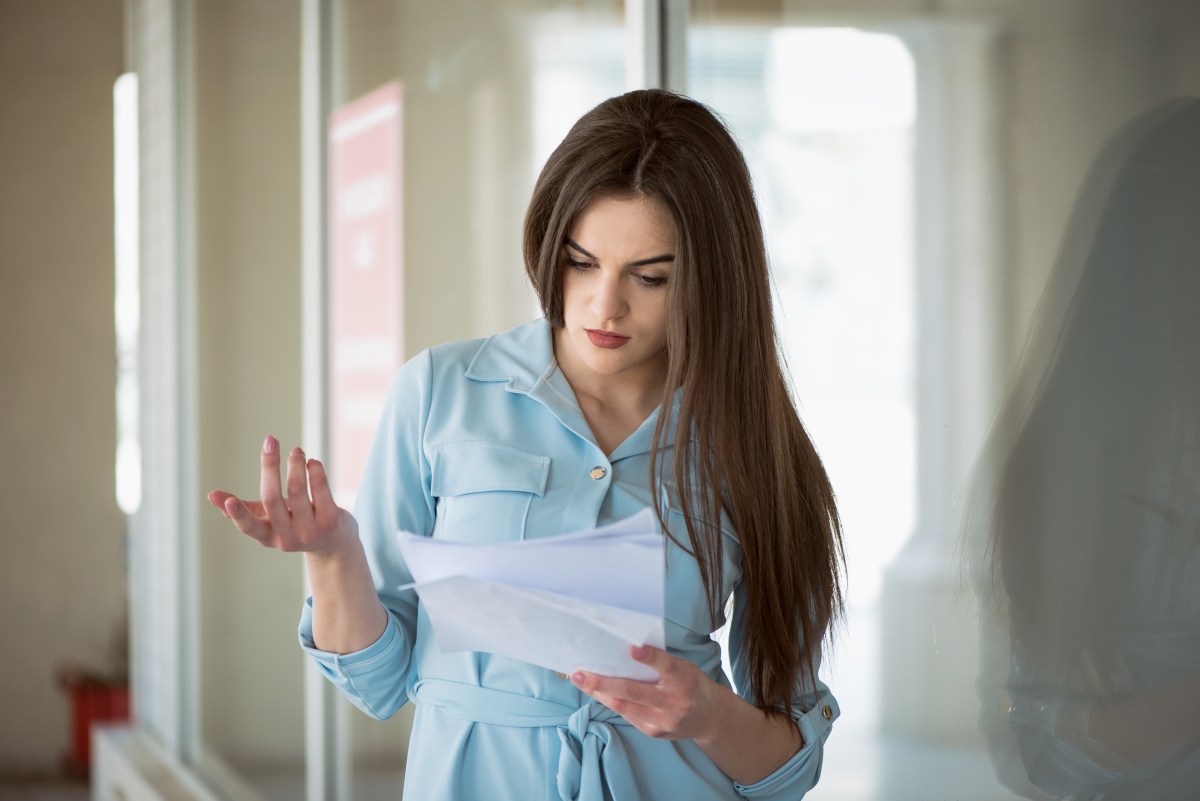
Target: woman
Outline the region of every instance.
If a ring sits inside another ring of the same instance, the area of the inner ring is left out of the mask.
[[[837,704],[817,676],[822,643],[841,607],[839,522],[828,477],[796,414],[777,355],[763,236],[747,169],[729,132],[705,107],[678,95],[649,89],[610,99],[581,118],[543,168],[526,215],[524,261],[546,317],[488,339],[437,346],[410,361],[395,378],[351,516],[333,505],[322,466],[295,448],[288,457],[287,498],[281,496],[278,444],[269,437],[262,456],[262,504],[214,491],[210,496],[241,531],[275,548],[305,551],[313,593],[300,622],[300,643],[330,677],[364,712],[387,718],[409,699],[418,703],[404,787],[408,797],[450,799],[798,798],[814,785]],[[633,648],[632,655],[662,676],[653,684],[577,672],[568,677],[490,653],[439,653],[414,592],[396,589],[411,580],[397,547],[397,530],[468,541],[546,537],[610,522],[651,506],[667,534],[667,649]],[[737,694],[721,670],[720,647],[709,635],[722,625],[732,595],[731,651]]]

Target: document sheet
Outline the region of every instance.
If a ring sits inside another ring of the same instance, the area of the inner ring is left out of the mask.
[[[414,579],[413,585],[432,624],[438,647],[444,652],[469,650],[495,653],[566,673],[581,669],[605,675],[655,681],[659,674],[628,656],[631,644],[664,647],[664,539],[653,511],[648,509],[613,524],[582,532],[541,539],[495,544],[453,542],[400,532],[400,547]]]

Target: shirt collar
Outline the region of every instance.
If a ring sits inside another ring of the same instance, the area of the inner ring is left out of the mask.
[[[507,382],[510,391],[528,394],[535,385],[556,369],[552,345],[550,325],[545,318],[538,318],[504,333],[489,337],[483,343],[468,366],[465,374],[468,379],[487,382]]]
[[[565,425],[587,441],[594,441],[574,394],[554,359],[551,326],[545,318],[538,318],[504,333],[487,338],[480,347],[468,366],[465,375],[470,380],[489,382],[506,382],[507,391],[526,395],[544,405]],[[661,412],[661,408],[651,414],[638,430],[609,456],[610,460],[650,452],[654,427]],[[678,390],[672,398],[671,409],[672,419],[678,414],[680,395]],[[668,426],[666,445],[670,446],[674,439],[674,418]]]
[[[525,395],[546,408],[566,427],[582,439],[595,444],[594,438],[570,387],[554,359],[551,326],[545,318],[539,318],[485,340],[468,366],[465,375],[470,380],[486,382],[506,382],[505,391]]]

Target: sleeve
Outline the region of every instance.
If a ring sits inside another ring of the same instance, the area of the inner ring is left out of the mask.
[[[1041,800],[1071,796],[1091,797],[1119,784],[1134,784],[1152,777],[1149,771],[1128,765],[1087,736],[1088,703],[1078,692],[1037,679],[1027,661],[1011,645],[1009,636],[998,615],[985,609],[981,615],[980,666],[977,690],[980,700],[980,729],[986,741],[995,774],[1004,786],[1025,798]]]
[[[734,784],[735,790],[744,798],[794,801],[800,798],[816,785],[820,777],[824,744],[830,733],[833,721],[839,717],[840,711],[836,700],[825,684],[813,675],[812,681],[799,681],[792,697],[793,719],[804,743],[798,752],[772,773],[751,785]],[[746,625],[745,612],[746,607],[744,582],[739,582],[734,591],[734,605],[729,638],[734,682],[741,696],[752,703],[756,702],[750,690],[748,665],[742,643]]]
[[[311,597],[304,605],[298,632],[301,648],[315,661],[322,673],[360,709],[375,718],[388,718],[407,702],[407,683],[416,635],[418,601],[414,591],[398,589],[413,580],[400,552],[396,532],[403,530],[428,536],[433,530],[436,506],[431,493],[431,470],[422,445],[432,400],[432,354],[428,349],[408,362],[393,379],[363,473],[353,509],[376,589],[388,615],[387,627],[377,642],[360,651],[341,655],[318,650],[313,642]]]

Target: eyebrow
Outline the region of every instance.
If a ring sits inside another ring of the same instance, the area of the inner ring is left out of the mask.
[[[657,263],[674,262],[674,254],[665,254],[631,262],[625,265],[627,267],[639,267]],[[599,259],[571,239],[567,237],[566,244],[580,253],[589,258],[598,261]]]

